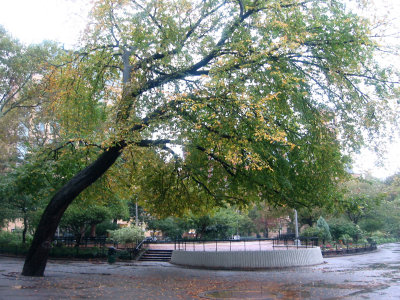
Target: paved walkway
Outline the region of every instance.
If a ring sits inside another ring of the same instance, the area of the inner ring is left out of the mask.
[[[0,300],[31,299],[85,299],[89,298],[102,299],[399,299],[400,291],[400,244],[389,244],[381,247],[378,252],[354,256],[327,258],[325,264],[317,266],[275,270],[255,271],[219,271],[181,268],[167,263],[140,262],[108,264],[104,262],[85,262],[49,261],[44,278],[24,277],[20,275],[23,263],[22,259],[0,257]]]

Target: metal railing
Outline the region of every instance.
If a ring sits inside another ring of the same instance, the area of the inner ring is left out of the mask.
[[[144,241],[148,244],[168,244],[173,246],[173,250],[192,251],[261,251],[272,250],[277,248],[281,249],[305,248],[310,248],[318,246],[318,239],[312,238],[306,238],[302,237],[301,239],[293,241],[294,240],[282,240],[275,238],[270,238],[238,239],[239,240],[231,239],[179,239],[167,242],[153,241]]]
[[[82,247],[88,247],[92,246],[101,247],[105,247],[107,243],[107,237],[85,237],[81,239],[79,246]],[[76,238],[72,236],[65,237],[59,236],[55,236],[53,242],[56,244],[61,244],[67,247],[72,247],[76,246]]]
[[[293,236],[285,235],[286,236],[281,236],[274,239],[273,240],[273,247],[276,248],[287,248],[285,249],[294,248],[309,248],[318,247],[318,241],[319,241],[317,237],[305,237],[301,236],[296,239],[294,235]]]
[[[360,253],[371,252],[377,250],[377,244],[375,243],[363,243],[365,244],[343,245],[336,245],[333,247],[329,247],[325,245],[324,244],[321,248],[322,255],[325,257],[329,257],[341,255],[347,255]]]
[[[138,243],[136,247],[131,250],[133,251],[130,251],[131,259],[134,258],[136,258],[139,254],[143,246],[146,242],[148,242],[147,240],[143,240],[139,243]]]

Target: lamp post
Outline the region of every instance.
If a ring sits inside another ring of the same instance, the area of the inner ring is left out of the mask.
[[[136,199],[135,206],[135,225],[138,226],[139,226],[139,222],[138,211],[138,203]]]
[[[300,244],[299,236],[298,223],[298,218],[297,211],[298,210],[294,209],[295,223],[295,245],[299,246]]]

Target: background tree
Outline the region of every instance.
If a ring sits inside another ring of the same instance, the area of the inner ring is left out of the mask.
[[[74,234],[76,242],[76,248],[80,245],[82,240],[84,237],[87,230],[90,229],[90,236],[94,238],[95,232],[95,225],[99,224],[108,219],[112,219],[109,211],[106,207],[102,206],[97,206],[93,205],[89,206],[75,205],[71,205],[66,212],[63,217],[60,223],[60,228],[68,231]]]
[[[50,184],[43,175],[42,165],[39,165],[33,161],[26,160],[23,164],[8,170],[9,171],[0,178],[0,201],[3,213],[1,222],[8,221],[12,221],[16,219],[22,219],[23,223],[22,234],[22,242],[25,243],[27,231],[33,232],[36,225],[37,213],[43,209],[46,204],[46,198],[51,187]]]
[[[269,230],[278,230],[281,234],[280,230],[286,221],[282,220],[285,219],[290,215],[290,209],[287,207],[272,207],[266,202],[260,202],[253,207],[249,212],[249,216],[253,221],[257,229],[257,235],[261,232],[263,233],[264,237],[269,238]]]
[[[384,183],[376,179],[370,178],[366,179],[360,178],[354,178],[346,183],[347,192],[344,196],[344,200],[343,207],[345,213],[349,219],[351,221],[355,224],[358,224],[361,219],[366,218],[371,218],[374,213],[376,209],[381,203],[387,195],[386,190]]]
[[[394,74],[378,67],[373,55],[378,46],[370,37],[370,26],[367,21],[347,11],[341,1],[259,1],[128,1],[106,0],[95,2],[90,25],[85,33],[85,44],[80,50],[60,59],[59,68],[54,68],[50,80],[49,92],[61,131],[65,130],[68,143],[97,146],[98,158],[87,161],[87,167],[81,170],[56,192],[43,214],[24,265],[23,275],[43,276],[52,237],[64,212],[73,200],[112,167],[120,156],[125,160],[127,151],[133,153],[133,160],[147,160],[146,183],[152,179],[165,184],[153,187],[157,197],[146,199],[151,207],[165,211],[168,206],[177,213],[200,207],[231,204],[241,206],[262,199],[277,205],[286,205],[290,207],[317,206],[336,199],[336,186],[343,178],[348,161],[340,151],[360,148],[366,131],[373,137],[390,116],[389,98],[394,92]],[[176,147],[182,147],[183,157],[175,151]]]
[[[231,208],[220,208],[207,212],[209,213],[195,215],[193,214],[188,218],[189,228],[195,230],[197,239],[229,239],[236,235],[247,236],[251,234],[255,229],[254,223],[252,221],[245,213],[240,213],[237,209]]]
[[[305,208],[300,208],[298,211],[298,220],[301,225],[307,225],[310,227],[314,226],[317,222],[320,216],[330,216],[329,210],[320,207],[309,209],[311,208],[303,207]]]
[[[32,145],[34,141],[28,141],[28,138],[34,138],[37,131],[43,131],[35,120],[40,114],[41,107],[47,103],[49,99],[47,94],[48,76],[50,76],[50,65],[57,54],[58,49],[53,43],[44,43],[40,45],[24,46],[17,40],[13,38],[6,32],[4,28],[0,25],[0,172],[3,172],[11,164],[23,156],[24,143],[28,142]],[[41,138],[45,137],[41,134]]]
[[[169,218],[162,219],[150,218],[147,223],[147,228],[148,230],[152,230],[154,232],[158,230],[162,231],[163,237],[167,237],[174,240],[177,239],[181,239],[184,232],[188,231],[189,229],[183,219],[171,217],[167,217]]]

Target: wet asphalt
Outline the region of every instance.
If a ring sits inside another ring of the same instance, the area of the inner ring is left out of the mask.
[[[183,268],[168,263],[148,262],[120,262],[110,265],[106,262],[61,261],[51,260],[47,266],[45,276],[40,278],[25,277],[20,275],[24,259],[0,256],[0,300],[23,299],[216,299],[385,299],[400,299],[400,243],[381,245],[376,252],[359,255],[325,258],[325,264],[316,266],[255,271],[225,271]]]

